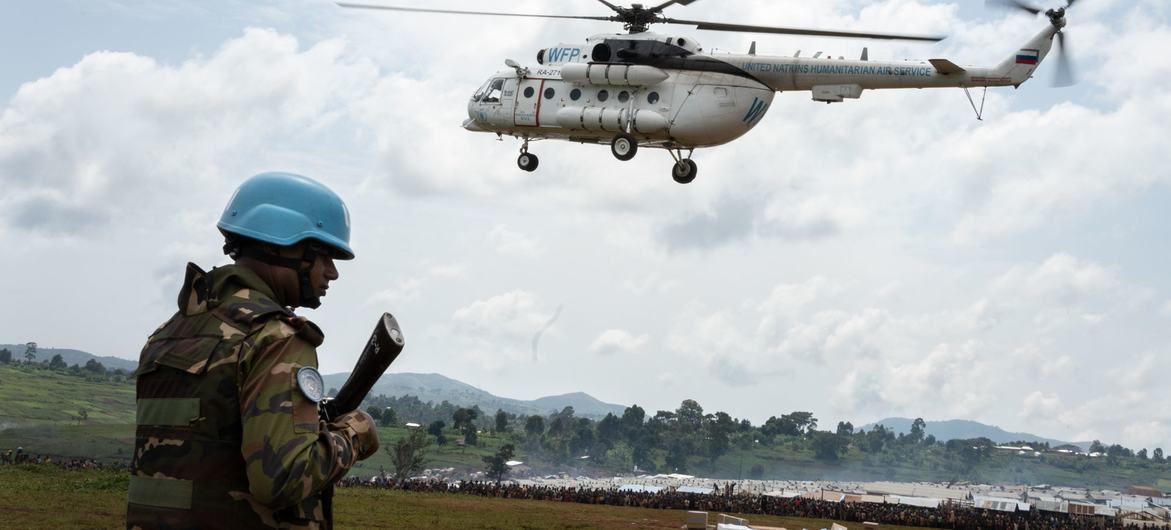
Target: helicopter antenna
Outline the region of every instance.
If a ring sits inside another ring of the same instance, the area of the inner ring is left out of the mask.
[[[839,37],[920,41],[936,42],[944,39],[942,36],[932,36],[871,32],[838,31],[803,28],[749,25],[675,19],[666,17],[661,13],[665,8],[675,5],[687,6],[697,0],[669,0],[649,8],[640,3],[632,3],[630,7],[620,6],[606,0],[597,0],[616,14],[609,16],[557,15],[520,13],[431,9],[348,2],[336,2],[339,6],[347,8],[408,12],[541,18],[590,20],[620,22],[626,30],[632,34],[646,32],[651,24],[667,24],[690,25],[702,30]]]

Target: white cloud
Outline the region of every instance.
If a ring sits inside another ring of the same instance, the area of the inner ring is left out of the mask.
[[[377,78],[373,64],[346,56],[343,42],[329,39],[302,51],[294,38],[270,30],[248,29],[243,36],[229,41],[210,58],[195,58],[176,66],[161,64],[151,58],[129,53],[95,52],[45,78],[23,84],[0,115],[0,165],[6,192],[0,203],[0,220],[18,229],[58,235],[100,229],[116,219],[137,219],[148,214],[165,219],[170,206],[197,197],[208,188],[219,192],[224,178],[221,161],[247,155],[285,135],[326,129],[345,113],[346,99]],[[152,200],[144,200],[141,192],[149,192]]]
[[[601,355],[632,354],[639,353],[643,346],[650,340],[648,334],[635,335],[627,331],[619,329],[609,329],[602,332],[589,346],[589,351]]]
[[[542,307],[536,294],[520,290],[516,290],[473,302],[456,310],[452,316],[453,321],[459,329],[470,334],[490,336],[522,337],[527,338],[534,332],[542,327],[547,318],[548,311]]]
[[[27,46],[34,72],[0,109],[0,245],[22,250],[0,279],[0,318],[22,334],[65,345],[133,355],[145,333],[170,313],[183,260],[221,260],[213,222],[240,177],[271,168],[319,175],[351,202],[360,253],[315,319],[328,331],[330,351],[357,352],[369,330],[363,302],[394,304],[413,342],[397,366],[411,371],[439,371],[503,393],[585,391],[616,394],[649,407],[673,406],[684,397],[758,421],[778,412],[776,402],[858,422],[872,416],[967,417],[1054,437],[1171,445],[1167,417],[1152,407],[1168,356],[1171,279],[1148,272],[1163,256],[1163,232],[1142,229],[1162,218],[1171,173],[1164,161],[1166,123],[1171,119],[1171,55],[1142,57],[1142,68],[1117,68],[1119,57],[1169,47],[1168,2],[1102,0],[1076,6],[1068,31],[1084,82],[1074,89],[1049,90],[1050,61],[1020,90],[990,90],[983,122],[974,121],[959,90],[867,91],[860,100],[836,105],[813,104],[806,93],[782,93],[758,128],[730,145],[696,151],[700,178],[685,187],[670,182],[666,154],[649,148],[629,163],[615,162],[604,147],[552,141],[533,144],[542,166],[532,174],[515,168],[516,140],[460,130],[468,95],[509,56],[529,65],[534,50],[614,28],[604,24],[523,20],[486,24],[473,17],[446,19],[440,40],[429,15],[381,16],[307,2],[243,10],[188,6],[151,12],[157,20],[189,19],[199,35],[222,35],[224,25],[276,25],[283,30],[244,29],[225,41],[192,42],[179,34],[128,52],[88,52],[112,47],[87,32],[62,28],[82,58],[57,65],[46,47]],[[990,64],[1010,54],[1045,21],[995,12],[968,17],[956,2],[829,0],[813,11],[797,0],[743,0],[742,15],[759,23],[949,34],[939,46],[691,31],[709,49],[741,51],[758,39],[758,53],[825,52],[854,58],[867,45],[872,59],[948,56],[961,64]],[[529,363],[534,335],[554,313],[553,295],[575,309],[544,336],[540,363]],[[701,2],[670,8],[670,16],[727,21],[726,6]],[[558,355],[570,345],[637,346],[635,355]],[[577,2],[522,0],[517,11],[577,10]],[[112,332],[56,327],[36,316],[47,311]],[[38,308],[80,294],[110,305],[97,315],[85,304]],[[647,379],[671,385],[665,393],[637,394]],[[338,371],[353,364],[343,354],[321,356]],[[1056,422],[1040,421],[1060,395]],[[598,331],[611,328],[628,336],[602,341]],[[753,400],[730,396],[752,383]],[[474,270],[434,263],[476,264]],[[236,19],[210,20],[226,10]]]
[[[1034,391],[1023,399],[1021,410],[1019,414],[1021,418],[1027,421],[1048,421],[1054,419],[1061,407],[1061,402],[1057,395],[1053,394],[1048,395],[1044,394],[1040,391]]]
[[[1166,419],[1161,420],[1139,421],[1126,425],[1123,429],[1123,437],[1131,445],[1131,449],[1136,451],[1142,448],[1148,448],[1148,453],[1157,447],[1167,450],[1167,444],[1171,439],[1171,422]]]
[[[498,253],[529,258],[539,257],[543,251],[540,243],[535,239],[509,229],[504,225],[496,225],[488,234],[488,239]]]
[[[367,299],[366,304],[409,302],[419,300],[425,288],[429,288],[438,280],[445,281],[460,277],[464,274],[464,267],[455,264],[428,266],[421,274],[398,281],[395,287],[374,292]]]

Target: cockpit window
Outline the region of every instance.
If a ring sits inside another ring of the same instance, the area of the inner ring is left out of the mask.
[[[499,102],[504,82],[504,78],[496,78],[488,81],[482,86],[477,91],[473,96],[473,101],[486,102]]]

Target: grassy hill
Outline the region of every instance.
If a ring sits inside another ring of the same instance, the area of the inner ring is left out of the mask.
[[[467,407],[478,406],[488,414],[500,409],[512,414],[535,415],[545,415],[561,410],[567,406],[572,406],[577,416],[599,419],[610,413],[621,416],[626,406],[603,402],[587,394],[579,392],[554,396],[548,396],[529,401],[497,396],[474,386],[438,374],[406,373],[388,373],[383,375],[371,390],[369,395],[401,396],[412,395],[424,402],[440,403],[446,401],[458,406]],[[340,388],[349,376],[349,372],[323,375],[326,388]]]
[[[54,355],[61,355],[62,359],[69,365],[77,364],[83,366],[91,359],[99,361],[108,369],[122,369],[130,373],[137,368],[137,361],[113,356],[98,356],[84,351],[65,348],[38,347],[35,360],[37,362],[45,361],[53,358]],[[0,349],[7,349],[12,352],[14,359],[24,361],[25,344],[0,344]],[[137,351],[133,355],[137,358]]]
[[[91,380],[84,377],[50,370],[41,367],[16,364],[0,365],[0,401],[4,406],[0,411],[0,423],[16,427],[46,423],[59,424],[78,423],[83,409],[90,423],[111,424],[133,424],[135,412],[133,382],[124,379],[120,382]]]
[[[1111,459],[1051,454],[1036,456],[999,451],[960,472],[941,446],[902,453],[864,454],[851,445],[837,461],[818,460],[809,446],[797,438],[779,437],[773,445],[753,444],[747,448],[733,448],[714,462],[692,457],[687,463],[687,473],[721,479],[743,478],[925,481],[967,481],[997,483],[1018,483],[1123,488],[1132,485],[1151,485],[1171,491],[1171,463],[1158,464],[1131,458]],[[38,365],[0,365],[0,450],[22,445],[28,452],[64,456],[85,456],[108,460],[128,460],[134,441],[134,386],[120,378],[88,378],[48,369]],[[534,447],[507,434],[482,433],[478,447],[432,446],[426,449],[424,467],[483,470],[483,457],[493,454],[504,442],[517,445],[516,459],[524,461],[538,474],[565,471],[575,474],[610,475],[630,470],[627,459],[597,454],[590,460],[573,459],[559,466],[540,450],[527,451],[525,447]],[[381,451],[352,472],[365,477],[393,467],[387,453]],[[382,446],[389,447],[409,432],[403,427],[381,427]],[[655,463],[660,470],[668,469],[661,454]],[[447,435],[452,441],[460,436],[449,428]],[[88,419],[79,419],[83,408]]]

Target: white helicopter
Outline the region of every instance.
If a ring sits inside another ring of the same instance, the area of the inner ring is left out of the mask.
[[[640,147],[664,148],[675,160],[670,173],[677,183],[690,183],[697,175],[697,164],[690,158],[695,149],[716,146],[735,140],[753,128],[768,110],[776,92],[811,91],[813,101],[832,103],[859,98],[864,90],[951,87],[968,88],[1018,86],[1028,80],[1050,51],[1055,35],[1063,53],[1066,9],[1077,1],[1067,0],[1065,7],[1044,11],[1049,23],[1040,32],[994,67],[960,66],[946,58],[890,62],[870,61],[865,47],[859,60],[821,56],[821,51],[811,57],[756,55],[754,42],[746,54],[707,53],[691,38],[647,32],[648,25],[658,23],[692,25],[707,30],[922,41],[936,42],[942,37],[776,27],[680,20],[665,17],[661,12],[670,5],[688,5],[696,0],[669,0],[649,9],[637,3],[628,8],[598,0],[617,14],[608,16],[549,15],[430,9],[338,2],[341,7],[431,13],[620,21],[628,33],[595,35],[582,44],[560,44],[536,52],[537,67],[527,68],[510,59],[504,61],[510,69],[495,73],[472,96],[464,129],[512,136],[522,140],[517,165],[524,171],[534,171],[539,158],[529,151],[529,141],[548,139],[610,145],[613,156],[623,161],[632,159]],[[1072,84],[1071,67],[1065,54],[1060,52],[1055,85]],[[1015,0],[995,1],[1037,15],[1042,10]],[[970,93],[966,94],[978,119],[982,119],[983,98],[978,108]]]

